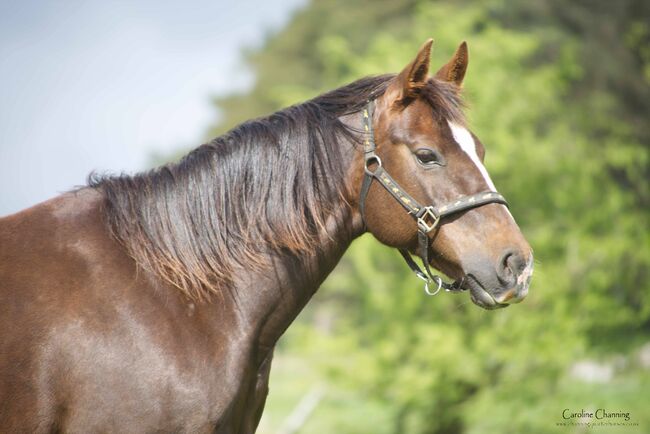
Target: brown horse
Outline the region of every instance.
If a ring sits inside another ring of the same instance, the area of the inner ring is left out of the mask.
[[[176,163],[134,176],[95,177],[84,187],[0,220],[0,430],[4,432],[137,433],[159,432],[254,433],[264,406],[273,347],[355,238],[368,231],[384,244],[401,249],[412,267],[411,252],[425,258],[427,273],[419,272],[432,289],[443,282],[428,272],[429,264],[457,280],[449,289],[469,289],[473,302],[488,309],[519,301],[526,295],[532,270],[532,252],[482,165],[484,146],[466,129],[459,95],[468,60],[465,43],[434,77],[429,77],[430,40],[400,74],[366,78],[266,117],[250,121],[198,148]]]

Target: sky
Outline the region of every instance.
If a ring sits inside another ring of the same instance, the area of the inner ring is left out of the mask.
[[[254,79],[242,61],[242,48],[259,47],[267,34],[286,23],[294,11],[304,5],[307,0],[169,1],[47,1],[23,0],[19,2],[0,1],[0,216],[15,212],[83,184],[90,171],[118,173],[138,171],[152,166],[153,155],[169,155],[175,150],[199,145],[204,140],[207,127],[217,118],[211,97],[247,89]]]

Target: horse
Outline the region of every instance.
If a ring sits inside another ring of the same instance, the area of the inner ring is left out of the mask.
[[[192,151],[177,162],[135,175],[90,175],[88,184],[0,220],[0,425],[5,432],[24,433],[154,433],[254,433],[268,395],[268,381],[274,345],[330,273],[353,240],[367,231],[386,246],[399,249],[431,294],[442,288],[468,292],[473,303],[490,310],[521,301],[528,293],[533,263],[532,251],[483,165],[485,148],[465,123],[461,88],[469,61],[465,42],[433,76],[429,74],[432,40],[428,40],[400,73],[366,77],[308,101],[244,123]],[[454,281],[447,284],[429,268],[437,269]],[[418,267],[412,255],[422,257],[424,271]]]

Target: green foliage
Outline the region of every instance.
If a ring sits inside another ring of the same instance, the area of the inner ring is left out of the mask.
[[[239,121],[300,101],[362,76],[402,69],[426,37],[435,37],[433,62],[442,65],[460,41],[467,40],[471,51],[469,72],[465,80],[472,128],[489,150],[485,163],[500,191],[509,199],[513,213],[535,251],[536,269],[530,294],[523,304],[488,313],[471,304],[466,295],[446,294],[427,299],[398,256],[367,235],[356,241],[305,312],[281,342],[281,354],[297,354],[330,383],[328,397],[309,422],[306,432],[467,433],[573,432],[557,425],[564,407],[577,409],[607,405],[630,411],[642,429],[650,426],[647,391],[650,374],[640,366],[628,363],[611,381],[594,387],[567,374],[574,361],[589,357],[610,364],[615,358],[633,359],[636,349],[649,338],[650,322],[649,168],[647,99],[629,98],[630,92],[646,96],[650,82],[650,56],[647,8],[638,2],[625,2],[626,10],[609,18],[614,29],[620,29],[613,42],[574,16],[579,12],[601,24],[616,2],[571,3],[551,1],[512,2],[315,1],[295,16],[286,29],[271,37],[264,48],[248,57],[258,80],[252,92],[216,100],[224,116],[215,133]],[[281,369],[272,382],[270,410],[277,407],[272,386],[292,377]],[[617,73],[624,73],[633,83],[618,80]],[[598,59],[584,57],[600,48]]]

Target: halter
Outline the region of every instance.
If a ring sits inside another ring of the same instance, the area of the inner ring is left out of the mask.
[[[456,201],[450,202],[438,207],[434,206],[423,206],[412,197],[383,169],[380,157],[375,153],[376,147],[372,125],[372,120],[374,108],[374,101],[369,101],[367,107],[363,113],[364,128],[366,133],[364,144],[364,169],[365,173],[360,194],[360,209],[362,217],[365,223],[365,201],[373,180],[376,179],[407,212],[416,220],[418,229],[418,254],[422,260],[424,271],[420,268],[406,249],[398,249],[407,264],[417,277],[425,282],[424,290],[429,295],[436,295],[442,287],[447,291],[460,291],[465,290],[462,286],[464,279],[450,284],[443,281],[441,277],[432,273],[429,264],[429,233],[436,229],[442,218],[454,214],[491,203],[498,203],[508,206],[504,197],[497,192],[487,191],[459,197]],[[433,291],[430,287],[431,283],[437,286]]]

